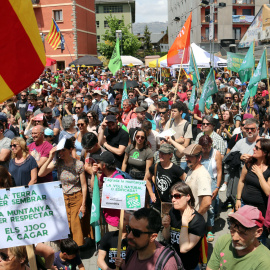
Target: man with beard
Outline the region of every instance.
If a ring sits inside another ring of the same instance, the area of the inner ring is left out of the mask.
[[[126,147],[127,147],[129,141],[129,137],[128,133],[121,128],[119,126],[116,119],[115,115],[109,115],[102,121],[100,132],[98,136],[99,142],[99,144],[109,151],[114,155],[116,162],[116,167],[121,168],[124,157]]]
[[[209,173],[205,167],[201,164],[202,154],[202,146],[198,144],[191,144],[182,152],[186,157],[187,166],[189,167],[189,171],[186,178],[185,183],[189,185],[191,189],[195,199],[195,210],[203,216],[207,221],[207,211],[212,203],[211,196],[212,198],[211,185],[211,177]]]
[[[231,110],[232,103],[233,101],[232,97],[232,93],[228,92],[226,93],[225,94],[225,98],[224,96],[225,102],[225,103],[220,106],[220,108],[222,111]]]
[[[264,220],[261,212],[256,207],[245,205],[237,211],[235,213],[229,214],[229,227],[231,236],[227,234],[220,237],[215,245],[213,252],[207,266],[207,270],[230,269],[257,269],[264,270],[269,269],[270,261],[270,252],[263,244],[258,241],[258,237],[262,236]]]
[[[45,107],[43,110],[44,115],[51,130],[53,130],[55,139],[54,138],[54,143],[57,143],[58,141],[58,135],[60,132],[60,123],[58,119],[52,117],[52,109],[48,107]]]
[[[127,227],[127,237],[129,249],[128,249],[125,263],[120,258],[116,258],[116,265],[121,267],[122,270],[135,270],[139,269],[148,270],[154,270],[157,262],[161,253],[165,247],[155,240],[157,237],[161,227],[161,219],[160,214],[156,211],[150,208],[142,208],[133,213],[129,221],[129,225]],[[183,269],[181,264],[177,265],[176,259],[172,255],[162,269],[165,270],[169,270]]]

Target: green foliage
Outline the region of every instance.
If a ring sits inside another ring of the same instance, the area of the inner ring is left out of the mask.
[[[105,17],[108,23],[109,28],[102,37],[102,40],[105,42],[99,44],[98,49],[101,54],[107,58],[111,58],[112,53],[114,49],[116,41],[116,30],[121,30],[122,32],[122,40],[120,44],[120,47],[121,55],[129,55],[134,56],[137,52],[141,45],[141,43],[138,39],[137,36],[133,35],[129,30],[131,29],[131,24],[128,24],[126,27],[124,23],[124,16],[120,22],[114,15],[113,17],[111,13],[109,17]]]

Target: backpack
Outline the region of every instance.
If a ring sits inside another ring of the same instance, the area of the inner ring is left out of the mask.
[[[181,260],[179,256],[174,249],[170,244],[166,246],[165,247],[160,254],[155,264],[155,270],[163,270],[167,263],[169,259],[173,256],[174,256],[177,265],[177,269],[180,270],[184,270],[184,267]],[[126,255],[125,262],[126,264],[134,252],[134,250],[130,249],[128,249]]]
[[[115,169],[119,172],[115,174],[113,178],[114,178],[119,175],[122,175],[120,176],[124,177],[124,179],[133,179],[128,173],[123,171],[118,168]]]

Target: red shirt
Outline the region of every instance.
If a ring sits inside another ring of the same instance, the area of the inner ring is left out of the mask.
[[[187,93],[185,92],[180,92],[182,93],[178,92],[177,95],[179,96],[180,100],[180,101],[184,102],[184,101],[188,100],[187,95]]]

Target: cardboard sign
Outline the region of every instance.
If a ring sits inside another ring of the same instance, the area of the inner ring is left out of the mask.
[[[69,233],[69,229],[64,199],[60,181],[33,185],[27,187],[14,187],[9,190],[3,189],[0,190],[0,236],[1,234],[0,248],[6,248],[25,245],[35,244],[41,242],[58,240],[67,238]]]
[[[104,208],[120,209],[129,210],[136,210],[145,206],[145,201],[146,181],[140,180],[133,180],[113,178],[104,178],[101,207]]]

